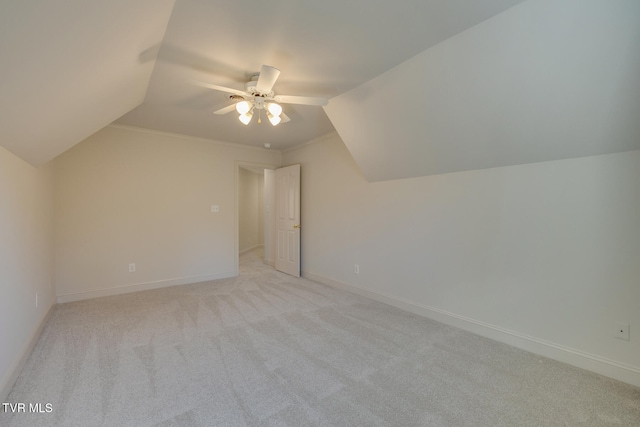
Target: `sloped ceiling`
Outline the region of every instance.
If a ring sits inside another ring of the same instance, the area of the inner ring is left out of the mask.
[[[376,76],[418,53],[516,4],[522,0],[403,0],[399,2],[380,0],[237,0],[231,1],[177,0],[163,43],[157,54],[157,62],[144,103],[116,122],[122,124],[143,127],[249,145],[258,146],[269,143],[273,149],[284,149],[310,140],[334,130],[322,108],[287,104],[283,106],[285,113],[292,118],[291,122],[274,127],[264,122],[260,126],[255,119],[247,126],[241,125],[236,114],[216,115],[211,113],[230,104],[226,94],[193,85],[192,79],[244,90],[244,83],[265,64],[280,68],[281,74],[274,88],[276,94],[331,97],[342,93]]]
[[[598,1],[568,0],[539,0],[522,3],[417,55],[387,72],[331,100],[325,111],[369,181],[378,181],[602,154],[640,149],[640,2],[633,0]]]
[[[640,148],[640,1],[634,0],[405,0],[398,2],[379,0],[112,0],[0,1],[0,144],[35,166],[46,162],[112,122],[254,146],[269,142],[273,149],[287,149],[337,129],[368,180],[376,181],[599,154]],[[265,63],[283,71],[273,90],[281,94],[331,97],[327,108],[284,105],[292,121],[272,128],[268,123],[241,125],[235,114],[215,117],[212,112],[230,103],[225,94],[191,84],[195,80],[239,88]]]
[[[43,164],[102,128],[143,102],[155,61],[140,62],[140,53],[161,43],[175,0],[57,0],[53,1],[0,1],[0,144],[23,159],[35,165]]]
[[[242,126],[234,114],[215,116],[211,112],[230,103],[225,94],[194,85],[190,81],[197,80],[241,89],[251,74],[258,72],[262,64],[275,66],[283,71],[273,90],[280,94],[333,97],[369,80],[426,49],[509,8],[523,0],[405,0],[398,2],[379,0],[174,0],[142,0],[31,0],[0,2],[0,108],[1,144],[32,164],[41,164],[61,153],[111,122],[255,146],[270,142],[273,149],[285,149],[334,130],[322,107],[286,105],[285,112],[292,118],[291,122],[272,127],[267,123]]]

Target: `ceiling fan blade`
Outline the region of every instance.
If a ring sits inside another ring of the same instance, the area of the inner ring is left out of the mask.
[[[282,113],[280,114],[281,122],[279,123],[286,123],[290,121],[291,120],[286,114]]]
[[[260,73],[256,85],[256,90],[261,93],[268,94],[272,89],[276,81],[280,74],[280,70],[272,66],[262,65]]]
[[[198,81],[193,81],[193,83],[199,86],[211,89],[241,96],[245,97],[248,94],[244,91],[235,89],[217,85],[207,83]]]
[[[220,109],[213,112],[213,114],[219,115],[226,114],[235,110],[236,108],[236,104],[233,104],[226,107]]]
[[[280,103],[297,104],[303,105],[324,106],[328,104],[328,100],[324,98],[308,97],[302,96],[278,95],[274,97],[275,101]]]

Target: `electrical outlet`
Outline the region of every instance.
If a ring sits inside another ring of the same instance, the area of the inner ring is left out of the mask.
[[[360,265],[356,264],[354,266],[354,272],[355,274],[359,274],[360,273],[359,266]]]
[[[617,338],[628,341],[630,340],[630,326],[628,323],[622,322],[616,322],[615,327],[614,337]]]
[[[214,213],[218,213],[219,211],[219,205],[212,205],[211,208],[211,212]]]
[[[134,263],[130,263],[129,266],[129,272],[135,272],[136,270],[136,264]]]

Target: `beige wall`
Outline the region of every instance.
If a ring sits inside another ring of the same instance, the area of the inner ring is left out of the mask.
[[[275,239],[276,222],[275,213],[276,198],[275,179],[275,170],[264,170],[264,184],[263,193],[264,211],[265,215],[263,229],[264,227],[264,262],[270,265],[275,265],[275,248],[276,244]]]
[[[640,385],[640,338],[633,331],[640,328],[640,287],[637,282],[640,277],[640,151],[373,183],[367,183],[340,138],[334,134],[318,142],[284,153],[283,165],[301,163],[302,201],[302,262],[304,275],[347,285],[422,314],[581,366]],[[613,338],[617,321],[631,323],[631,342]],[[354,264],[359,264],[360,274],[354,274]]]
[[[257,148],[241,148],[233,145],[163,133],[123,127],[109,126],[57,158],[54,165],[55,173],[56,290],[59,302],[163,286],[234,276],[238,252],[235,233],[235,178],[237,162],[280,164],[280,153]],[[127,271],[130,263],[137,264],[134,274]],[[211,213],[211,205],[220,205],[219,213]]]
[[[263,174],[240,168],[239,173],[239,251],[241,252],[255,247],[264,243],[264,209],[262,200],[263,196],[264,176]]]
[[[51,163],[36,169],[0,146],[0,401],[4,401],[5,396],[13,382],[23,356],[46,314],[54,303],[53,274],[53,171]],[[38,296],[38,305],[36,308],[36,292]]]
[[[257,178],[257,182],[258,202],[257,210],[258,214],[258,221],[257,242],[260,246],[265,244],[265,182],[264,173],[260,173]]]

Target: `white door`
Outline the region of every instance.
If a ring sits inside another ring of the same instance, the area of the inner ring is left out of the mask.
[[[276,256],[275,265],[276,269],[285,273],[298,277],[300,277],[300,165],[294,165],[276,170]]]

